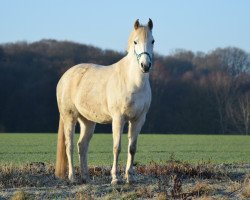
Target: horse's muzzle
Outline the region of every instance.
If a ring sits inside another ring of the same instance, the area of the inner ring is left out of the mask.
[[[151,63],[150,61],[147,65],[142,63],[141,64],[141,69],[143,72],[144,73],[148,73],[151,67]]]

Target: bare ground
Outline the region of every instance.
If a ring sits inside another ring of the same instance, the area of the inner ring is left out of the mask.
[[[78,178],[77,182],[73,184],[65,180],[59,180],[54,177],[54,166],[49,164],[41,163],[31,163],[27,165],[19,167],[10,165],[0,165],[0,199],[201,199],[205,200],[216,199],[250,199],[250,164],[226,164],[214,165],[210,163],[190,164],[174,160],[170,160],[164,164],[160,165],[153,162],[147,165],[138,165],[134,166],[136,174],[136,182],[132,184],[127,184],[122,180],[124,173],[124,167],[120,167],[121,183],[115,186],[110,185],[111,180],[110,175],[110,167],[90,167],[91,182],[86,185],[80,182],[79,168],[76,167],[76,174]]]

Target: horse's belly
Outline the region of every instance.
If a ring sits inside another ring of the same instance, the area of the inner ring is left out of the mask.
[[[84,117],[91,121],[99,123],[108,123],[112,122],[112,119],[108,111],[107,104],[106,95],[105,90],[106,92],[106,87],[107,77],[102,74],[108,70],[104,71],[103,71],[101,67],[97,68],[98,67],[94,68],[91,68],[84,74],[78,87],[78,91],[74,97],[74,103],[79,113]]]
[[[110,123],[112,122],[112,118],[111,117],[107,112],[102,110],[100,107],[96,106],[81,106],[80,110],[78,107],[78,110],[82,116],[91,121],[98,123],[102,123],[107,124],[105,123]],[[96,108],[98,107],[99,109]]]
[[[102,114],[85,113],[84,113],[84,115],[83,116],[89,120],[97,123],[103,124],[112,123],[112,118],[110,116]]]

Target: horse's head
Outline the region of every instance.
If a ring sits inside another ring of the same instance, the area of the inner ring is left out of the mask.
[[[150,19],[149,18],[148,25],[144,26],[140,24],[138,19],[137,19],[134,24],[134,29],[131,34],[129,39],[128,46],[128,52],[131,54],[136,58],[140,68],[143,73],[145,73],[149,72],[149,71],[152,66],[152,59],[153,53],[154,39],[152,34],[153,24],[152,20]]]

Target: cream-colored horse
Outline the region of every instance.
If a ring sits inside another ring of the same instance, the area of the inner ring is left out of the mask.
[[[151,100],[151,90],[149,82],[149,71],[152,66],[152,57],[154,40],[152,34],[153,23],[150,18],[148,24],[145,26],[140,25],[139,20],[136,21],[128,42],[128,54],[118,62],[109,66],[101,66],[94,64],[79,64],[69,69],[61,78],[57,86],[57,98],[60,115],[58,137],[57,158],[55,175],[60,178],[64,178],[66,174],[67,164],[68,161],[68,179],[73,182],[75,178],[73,164],[73,138],[77,121],[80,123],[81,132],[78,142],[78,148],[81,173],[83,181],[88,181],[89,177],[88,173],[87,158],[88,146],[93,133],[96,123],[112,123],[113,137],[113,154],[114,158],[111,172],[112,178],[112,184],[118,183],[117,172],[118,157],[121,149],[121,137],[125,123],[129,122],[128,141],[128,155],[125,175],[127,182],[133,181],[133,172],[132,168],[136,149],[137,138],[145,119]]]

